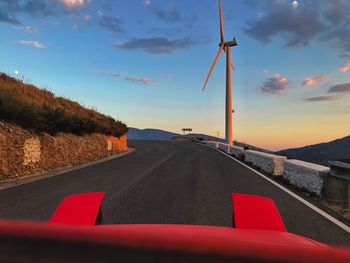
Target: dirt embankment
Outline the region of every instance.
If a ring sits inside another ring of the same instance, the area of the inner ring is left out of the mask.
[[[100,159],[115,154],[127,151],[127,142],[125,134],[121,138],[99,134],[91,134],[80,136],[60,133],[54,136],[44,133],[39,134],[24,129],[19,126],[0,121],[0,182],[17,178],[41,173],[53,169],[75,165]]]

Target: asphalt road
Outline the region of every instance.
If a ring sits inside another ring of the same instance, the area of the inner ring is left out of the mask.
[[[0,191],[0,218],[6,218],[39,220],[43,221],[48,220],[64,196],[77,193],[95,191],[105,191],[105,196],[102,206],[104,224],[151,223],[190,224],[225,226],[232,226],[232,211],[231,192],[254,194],[272,198],[275,202],[289,232],[299,234],[329,244],[350,246],[350,235],[336,225],[321,216],[283,191],[243,166],[215,150],[208,147],[196,144],[183,142],[139,141],[132,141],[128,144],[138,147],[137,151],[126,156],[101,163],[57,176]]]

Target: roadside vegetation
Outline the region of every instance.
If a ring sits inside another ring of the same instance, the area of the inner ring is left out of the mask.
[[[24,128],[34,130],[38,132],[45,132],[53,135],[59,132],[68,133],[79,135],[90,133],[100,133],[108,135],[114,135],[119,137],[127,132],[127,127],[124,123],[109,116],[104,115],[92,109],[88,109],[82,106],[78,103],[62,97],[57,97],[51,92],[45,89],[39,89],[33,85],[27,84],[22,81],[0,72],[0,119],[9,122],[16,123]]]

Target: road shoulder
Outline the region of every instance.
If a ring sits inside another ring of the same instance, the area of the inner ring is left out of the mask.
[[[286,193],[316,212],[333,223],[347,232],[350,233],[349,220],[332,210],[327,207],[320,202],[309,197],[305,195],[296,189],[291,187],[272,177],[262,172],[257,170],[253,167],[241,161],[236,159],[230,155],[214,147],[204,144],[200,144],[200,145],[211,148],[217,151],[245,167],[266,180],[282,190]]]
[[[110,156],[107,157],[102,159],[78,165],[70,166],[56,169],[52,170],[42,173],[16,179],[6,182],[0,183],[0,191],[3,190],[21,185],[22,185],[36,181],[42,180],[76,170],[91,166],[111,160],[121,158],[134,152],[138,149],[134,147],[129,147],[128,151],[127,151],[123,153]]]

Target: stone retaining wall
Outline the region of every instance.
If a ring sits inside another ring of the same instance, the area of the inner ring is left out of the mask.
[[[11,124],[4,122],[0,122],[0,181],[4,181],[30,175],[41,173],[53,169],[75,165],[100,159],[115,154],[127,151],[127,146],[126,135],[119,138],[112,136],[107,136],[100,134],[92,134],[81,136],[59,133],[55,137],[44,133],[39,134],[26,130],[17,125]]]
[[[250,163],[264,171],[270,174],[275,176],[279,176],[283,174],[283,163],[287,158],[283,156],[279,156],[262,152],[255,151],[251,150],[246,150],[244,153],[245,157],[244,161]]]
[[[330,168],[323,166],[298,160],[291,159],[293,160],[288,160],[284,161],[284,168],[283,177],[291,184],[303,189],[305,189],[309,192],[321,197],[321,194],[325,177],[329,174]]]

